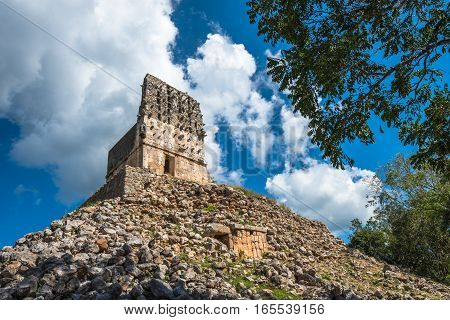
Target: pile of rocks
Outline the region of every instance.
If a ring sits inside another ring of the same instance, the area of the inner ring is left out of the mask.
[[[323,224],[303,218],[271,200],[240,188],[212,184],[202,185],[165,176],[152,176],[141,192],[126,196],[88,204],[51,223],[49,227],[19,239],[13,247],[4,247],[0,252],[0,299],[274,299],[384,299],[388,298],[409,299],[450,299],[450,287],[403,272],[399,269],[349,249],[329,232]],[[266,227],[269,250],[259,259],[250,259],[230,249],[210,231],[218,226],[231,226],[236,224]]]

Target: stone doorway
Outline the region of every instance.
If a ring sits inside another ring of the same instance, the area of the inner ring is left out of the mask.
[[[175,159],[173,156],[165,155],[164,170],[164,174],[167,174],[173,176],[175,175]]]

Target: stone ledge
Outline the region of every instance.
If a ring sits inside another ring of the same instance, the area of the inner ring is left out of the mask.
[[[208,223],[205,233],[208,236],[214,237],[227,235],[231,233],[231,231],[230,227],[227,226],[219,223],[210,223],[209,225]]]
[[[265,233],[267,233],[268,229],[268,228],[263,227],[259,227],[250,225],[245,225],[234,223],[235,224],[230,224],[229,227],[233,230],[240,230],[255,231]]]

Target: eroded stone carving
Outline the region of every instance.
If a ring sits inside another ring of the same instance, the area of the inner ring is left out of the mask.
[[[214,237],[222,242],[231,250],[246,257],[258,259],[262,258],[264,253],[270,249],[266,237],[267,229],[265,228],[255,226],[238,224],[232,224],[229,226],[217,223],[212,223],[207,226],[205,234],[207,236]]]
[[[209,182],[209,178],[204,160],[204,140],[205,134],[203,120],[199,103],[187,94],[176,89],[157,78],[148,74],[144,79],[142,87],[142,96],[136,125],[110,150],[108,164],[107,179],[113,176],[115,171],[123,165],[127,165],[146,168],[158,174],[170,174],[183,179],[204,183]]]
[[[199,103],[188,95],[174,88],[153,76],[147,75],[144,80],[143,87],[143,95],[139,112],[139,116],[147,115],[147,116],[171,125],[181,130],[196,135],[202,142],[205,135],[203,128],[204,125]]]

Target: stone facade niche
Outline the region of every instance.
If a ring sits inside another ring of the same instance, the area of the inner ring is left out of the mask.
[[[109,152],[108,157],[107,182],[125,165],[145,168],[157,174],[166,174],[179,178],[204,184],[210,181],[204,158],[204,140],[205,134],[203,120],[199,103],[187,94],[176,89],[157,78],[148,74],[144,79],[142,87],[142,97],[136,124],[125,134]]]
[[[219,240],[225,244],[229,249],[248,258],[261,259],[264,253],[269,250],[269,245],[266,238],[267,232],[266,228],[248,225],[234,224],[227,226],[217,223],[213,223],[208,226],[206,234]]]

